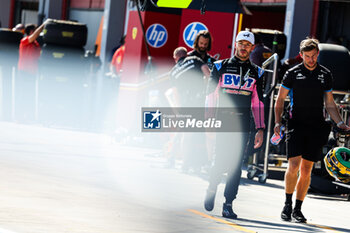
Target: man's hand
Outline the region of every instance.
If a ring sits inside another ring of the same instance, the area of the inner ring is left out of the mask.
[[[254,147],[254,149],[258,149],[257,148],[261,147],[262,143],[263,143],[263,139],[264,131],[261,129],[259,129],[255,136]]]
[[[45,25],[52,21],[53,20],[49,18],[45,20],[44,23],[43,23],[38,27],[30,34],[29,33],[29,37],[28,39],[29,43],[33,43],[39,36],[40,34],[43,30]]]
[[[280,123],[276,123],[274,129],[274,133],[275,135],[279,135],[280,133],[281,124]]]
[[[45,25],[51,22],[52,21],[54,21],[50,18],[47,18],[44,22],[43,24]]]

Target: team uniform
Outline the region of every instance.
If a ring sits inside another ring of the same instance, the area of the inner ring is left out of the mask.
[[[36,40],[30,44],[28,35],[21,40],[19,48],[18,73],[16,84],[16,114],[15,118],[18,120],[32,122],[35,118],[35,81],[38,70],[38,64],[41,51],[40,45]]]
[[[309,70],[301,63],[286,72],[281,86],[289,90],[290,103],[289,118],[287,122],[287,135],[286,139],[287,147],[287,157],[289,158],[301,155],[304,159],[315,162],[319,160],[322,153],[322,147],[327,141],[329,133],[329,125],[325,122],[324,113],[324,93],[332,91],[332,75],[330,71],[318,63],[316,68],[312,71]]]
[[[205,64],[202,59],[196,56],[189,56],[185,58],[180,58],[176,65],[173,68],[170,73],[170,79],[172,83],[172,86],[176,87],[179,95],[180,103],[180,107],[203,107],[205,100],[205,88],[204,76],[201,67]]]
[[[202,59],[196,56],[188,56],[184,58],[180,58],[176,65],[173,68],[170,73],[170,78],[173,87],[176,87],[179,99],[180,107],[204,107],[206,87],[203,73],[201,67],[205,64]],[[186,172],[191,168],[196,172],[199,172],[201,168],[207,161],[207,153],[205,139],[205,134],[189,133],[185,133],[182,141],[183,157],[184,160],[182,169]]]
[[[215,153],[216,155],[209,182],[209,186],[208,190],[215,190],[221,179],[223,173],[228,172],[224,195],[227,201],[233,201],[236,197],[241,175],[241,168],[244,157],[244,149],[247,143],[250,127],[251,113],[253,116],[256,129],[265,128],[264,117],[263,90],[262,91],[263,77],[263,70],[259,67],[249,61],[242,61],[235,57],[214,62],[214,66],[211,72],[211,76],[209,80],[208,89],[208,93],[216,92],[218,103],[215,105],[219,107],[216,117],[218,119],[227,116],[232,116],[231,120],[233,124],[240,125],[240,131],[231,133],[217,133],[216,138]]]
[[[124,59],[125,49],[125,45],[122,45],[121,47],[117,49],[112,58],[111,63],[115,68],[115,70],[117,73],[118,74],[122,71],[123,57]]]
[[[213,66],[213,63],[217,60],[211,56],[207,53],[205,55],[203,59],[202,55],[195,50],[193,50],[187,53],[188,56],[195,56],[201,59],[202,59],[203,62],[208,65],[211,70]]]
[[[24,71],[30,74],[36,74],[38,70],[38,62],[40,55],[41,49],[39,44],[36,40],[30,44],[28,35],[21,40],[19,50],[19,55],[18,68],[20,71]]]

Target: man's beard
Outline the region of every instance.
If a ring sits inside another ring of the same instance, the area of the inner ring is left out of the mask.
[[[237,53],[237,57],[241,59],[242,60],[247,60],[245,59],[249,58],[249,53],[245,50],[239,50]],[[243,54],[240,52],[244,51],[245,53],[245,55],[241,55]]]
[[[203,48],[199,47],[198,49],[201,54],[205,54],[207,50],[207,48]]]
[[[315,62],[312,66],[308,65],[310,64],[304,63],[306,67],[312,69],[316,67],[317,63]]]

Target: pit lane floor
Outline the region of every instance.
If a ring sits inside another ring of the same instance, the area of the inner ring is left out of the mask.
[[[182,233],[213,232],[217,233],[238,232],[280,233],[291,232],[350,232],[350,203],[337,196],[329,196],[309,195],[303,205],[303,211],[308,220],[308,224],[300,224],[280,221],[279,217],[284,201],[283,181],[268,179],[264,185],[255,180],[248,180],[243,172],[239,193],[233,207],[239,218],[235,220],[221,218],[221,209],[223,200],[223,184],[219,186],[214,210],[210,212],[204,211],[203,202],[207,184],[207,174],[196,175],[191,173],[182,173],[179,168],[171,169],[165,168],[165,161],[159,150],[123,146],[113,142],[109,136],[97,134],[0,122],[0,233],[138,233],[142,232],[169,233],[177,232]]]

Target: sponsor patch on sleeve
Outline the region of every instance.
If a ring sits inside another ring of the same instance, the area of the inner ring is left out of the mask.
[[[260,67],[258,67],[258,76],[259,78],[263,75],[264,71],[265,70]]]
[[[214,62],[215,65],[217,70],[219,71],[221,69],[222,65],[222,61],[218,61]]]

